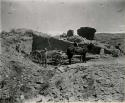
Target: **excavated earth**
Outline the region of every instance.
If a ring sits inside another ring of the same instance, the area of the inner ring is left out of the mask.
[[[87,61],[87,63],[74,63],[70,65],[66,65],[56,66],[48,65],[47,68],[44,67],[38,64],[31,61],[29,57],[26,56],[22,53],[18,53],[15,49],[15,43],[10,42],[12,41],[7,41],[7,39],[1,39],[2,43],[2,54],[0,54],[0,103],[32,103],[53,102],[77,102],[82,101],[80,102],[87,101],[100,101],[111,102],[109,101],[116,102],[121,102],[125,100],[125,66],[124,62],[125,58],[124,56],[118,57],[105,56],[101,57],[100,56],[96,56],[97,58]]]

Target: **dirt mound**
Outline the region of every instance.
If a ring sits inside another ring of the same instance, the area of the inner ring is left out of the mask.
[[[54,101],[58,102],[63,101],[97,101],[123,101],[125,96],[124,86],[125,86],[124,82],[125,78],[125,65],[119,63],[117,58],[111,58],[111,63],[104,62],[103,60],[104,58],[98,60],[103,62],[104,63],[100,64],[96,60],[90,61],[95,63],[92,66],[88,63],[84,63],[68,65],[54,67],[54,66],[50,65],[49,64],[47,68],[42,67],[40,64],[33,63],[27,56],[26,57],[24,52],[28,53],[32,50],[31,47],[32,40],[29,35],[30,34],[25,35],[25,33],[23,33],[18,31],[18,33],[16,32],[13,36],[13,32],[9,33],[8,32],[6,37],[4,34],[1,38],[2,54],[0,54],[0,103],[22,103],[26,100],[36,97],[39,95],[45,98],[49,98],[45,101],[47,102],[50,101]],[[20,53],[16,50],[16,44],[20,41],[23,43],[21,49],[21,50],[25,51]],[[104,60],[109,62],[109,60],[108,59]],[[112,61],[115,60],[115,62]],[[29,38],[27,39],[24,38]]]
[[[72,44],[71,42],[57,39],[45,33],[35,31],[27,29],[14,29],[9,32],[2,32],[0,36],[1,36],[1,38],[5,39],[6,37],[6,40],[9,39],[9,42],[15,42],[15,44],[20,43],[21,47],[22,50],[29,54],[32,50],[40,50],[46,48],[49,50],[51,50],[56,49],[65,51],[66,50],[68,46]],[[13,40],[10,40],[11,39]]]
[[[35,96],[35,90],[34,92],[33,87],[32,85],[35,80],[34,81],[35,76],[34,78],[34,73],[36,73],[36,70],[39,68],[41,68],[30,61],[24,58],[20,56],[20,58],[19,59],[16,55],[13,57],[11,57],[7,55],[3,55],[1,56],[0,57],[0,58],[2,65],[0,69],[0,78],[1,76],[0,85],[1,83],[0,88],[1,86],[0,91],[1,91],[0,94],[0,102],[3,103],[19,103],[21,100],[21,95],[23,95],[27,98],[32,97],[34,94]]]
[[[2,65],[1,64],[0,71],[0,103],[23,103],[23,100],[28,99],[35,97],[39,94],[45,93],[44,92],[45,88],[48,88],[49,84],[49,80],[52,78],[55,73],[55,70],[49,70],[53,67],[49,68],[46,68],[42,67],[37,64],[33,63],[32,61],[27,58],[24,58],[23,55],[18,55],[18,54],[14,56],[15,55],[11,56],[7,54],[4,54],[0,56],[0,60]]]
[[[83,66],[75,66],[72,68],[68,68],[70,67],[65,68],[65,72],[64,72],[60,75],[55,75],[52,79],[52,84],[54,85],[51,90],[54,92],[54,101],[68,101],[72,102],[85,101],[123,101],[124,99],[124,91],[123,91],[125,83],[124,85],[124,83],[125,69],[124,71],[125,66],[121,65],[117,65],[111,64],[109,65],[101,65]]]
[[[30,41],[29,45],[28,45],[27,41],[29,40],[25,39],[26,41],[23,41],[26,36],[26,35],[17,34],[13,35],[13,33],[7,33],[8,36],[4,35],[1,36],[1,46],[2,52],[0,55],[0,93],[0,103],[20,103],[24,102],[21,100],[34,97],[38,94],[39,91],[34,88],[37,87],[37,83],[40,82],[44,84],[46,84],[46,76],[49,71],[44,71],[45,68],[41,67],[37,64],[33,63],[26,55],[25,57],[25,53],[27,54],[29,52],[25,52],[33,49],[32,48],[28,48],[32,45]],[[16,46],[21,40],[21,52],[19,52],[16,50]],[[41,74],[37,71],[42,70],[45,72],[41,72]],[[23,45],[24,43],[24,46],[28,46],[29,47],[22,47]],[[24,52],[22,52],[23,50]]]
[[[50,98],[45,102],[49,101],[53,101],[57,102],[64,101],[76,102],[81,101],[123,101],[124,99],[124,89],[125,83],[124,85],[125,75],[125,65],[117,64],[99,64],[84,66],[83,64],[79,65],[75,65],[67,66],[60,67],[62,72],[59,71],[51,66],[47,68],[43,68],[35,64],[28,60],[22,59],[18,60],[18,59],[14,61],[12,58],[12,60],[1,56],[2,60],[1,61],[3,65],[2,66],[0,70],[0,74],[1,78],[0,83],[0,87],[1,92],[0,93],[1,103],[8,103],[6,102],[11,99],[12,102],[8,102],[9,103],[19,103],[22,99],[26,100],[37,96],[38,95],[45,96],[43,97]]]

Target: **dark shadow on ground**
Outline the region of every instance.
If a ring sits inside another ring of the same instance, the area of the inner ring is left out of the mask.
[[[86,63],[79,60],[81,59],[78,57],[74,57],[76,58],[72,58],[72,63],[70,64],[82,63]],[[67,59],[63,60],[63,62],[59,65],[69,65],[68,59]],[[49,65],[58,66],[58,63],[52,62],[53,61],[48,61],[47,65],[48,64]],[[98,59],[97,58],[93,57],[86,57],[86,62],[94,59]],[[38,60],[31,60],[35,63],[40,64]],[[42,66],[42,63],[41,64]]]
[[[81,59],[77,58],[73,58],[72,61],[71,65],[72,64],[81,63],[86,63],[79,60]],[[86,62],[90,60],[96,59],[98,58],[92,57],[86,57]],[[69,65],[69,64],[68,60],[66,60],[61,64],[64,65]]]

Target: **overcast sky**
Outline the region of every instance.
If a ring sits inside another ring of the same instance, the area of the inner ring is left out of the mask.
[[[1,10],[2,29],[5,30],[9,30],[13,28],[27,28],[47,33],[53,33],[57,34],[58,33],[67,32],[68,29],[72,29],[76,31],[79,27],[83,27],[88,26],[96,28],[98,32],[125,32],[125,0],[2,0],[1,5]]]

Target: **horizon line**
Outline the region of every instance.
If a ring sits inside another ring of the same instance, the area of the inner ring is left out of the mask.
[[[14,30],[19,29],[31,30],[35,31],[48,34],[53,35],[59,35],[63,33],[67,33],[63,31],[62,31],[48,32],[43,32],[39,30],[31,29],[33,28],[14,28],[16,29]],[[121,33],[125,33],[125,31],[120,31],[114,32],[108,31],[110,32],[98,32],[98,31],[94,34],[101,33],[109,33],[111,34],[114,33],[112,34],[116,33],[114,34]],[[0,32],[5,31],[5,32],[9,32],[13,29],[7,30],[2,30],[1,28]],[[76,31],[74,34],[75,35],[77,35]],[[75,31],[75,30],[74,29],[74,31]]]

